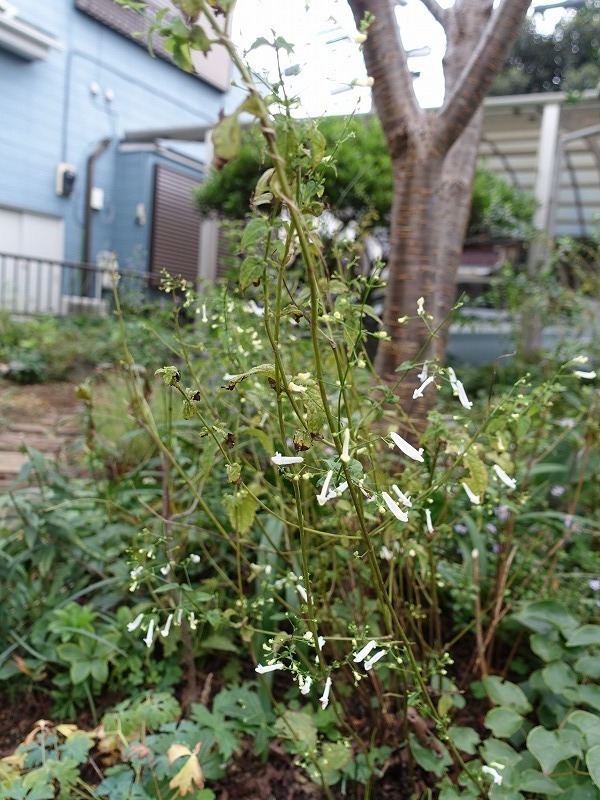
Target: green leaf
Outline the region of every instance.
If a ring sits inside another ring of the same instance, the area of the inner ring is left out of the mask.
[[[233,484],[235,484],[239,481],[241,474],[241,464],[239,463],[226,464],[226,470],[228,481]]]
[[[254,375],[264,375],[269,379],[275,381],[275,367],[270,364],[262,364],[252,368],[246,372],[231,376],[228,380],[228,384],[226,388],[232,390],[241,382]]]
[[[236,532],[240,534],[248,533],[252,527],[258,507],[257,501],[249,494],[245,491],[241,490],[232,495],[225,495],[222,499],[223,505],[227,512],[231,525]]]
[[[468,450],[463,457],[465,467],[469,470],[470,476],[466,482],[471,490],[477,495],[483,495],[487,489],[488,481],[488,473],[487,468],[483,461],[479,458],[473,450]]]
[[[568,715],[564,725],[571,725],[577,728],[584,737],[587,748],[600,744],[600,716],[583,710],[577,710]]]
[[[352,761],[352,750],[350,746],[342,741],[338,742],[327,742],[323,744],[319,761],[323,768],[328,771],[335,771],[340,770],[347,766]]]
[[[554,661],[559,659],[564,655],[564,650],[560,643],[550,638],[546,635],[535,633],[530,636],[530,645],[533,652],[546,662]]]
[[[577,659],[577,660],[574,664],[574,669],[582,676],[595,680],[600,680],[600,655],[588,655],[586,654]]]
[[[240,290],[244,291],[253,283],[258,283],[262,277],[265,267],[265,262],[262,257],[255,255],[250,255],[245,258],[240,268],[239,277]]]
[[[571,633],[566,643],[567,647],[574,647],[595,645],[600,646],[600,625],[592,625],[590,624],[581,626]]]
[[[541,794],[548,796],[555,796],[563,793],[563,789],[554,780],[535,770],[530,769],[525,771],[520,775],[518,788],[522,791]]]
[[[223,117],[214,128],[212,134],[212,141],[216,165],[221,167],[226,163],[234,159],[238,156],[241,145],[241,134],[239,120],[237,113]]]
[[[94,743],[92,736],[82,731],[76,731],[68,737],[60,749],[65,756],[74,760],[79,764],[84,763],[87,759],[88,754]]]
[[[552,692],[558,695],[564,695],[566,691],[577,687],[577,678],[573,670],[563,661],[555,661],[547,666],[541,671],[541,675],[544,682]]]
[[[437,751],[429,747],[424,746],[420,743],[415,734],[411,732],[409,735],[409,744],[411,752],[415,760],[423,769],[434,774],[438,777],[442,777],[446,772],[446,768],[450,766],[453,762],[446,748],[435,737],[431,737],[432,741],[436,743]]]
[[[206,53],[210,51],[213,44],[203,29],[198,25],[193,25],[189,39],[190,48],[198,50]]]
[[[230,639],[225,636],[217,634],[212,634],[205,639],[203,639],[199,648],[205,652],[215,650],[222,652],[238,653],[238,648]]]
[[[247,225],[242,236],[240,244],[240,249],[245,250],[250,246],[258,243],[261,239],[265,238],[269,230],[269,226],[267,221],[263,216],[259,216],[252,219]]]
[[[81,683],[89,677],[91,670],[91,666],[90,662],[80,661],[75,661],[71,663],[70,672],[70,676],[72,683],[76,685]]]
[[[544,634],[551,633],[553,629],[557,629],[567,638],[579,625],[579,620],[570,613],[564,606],[553,600],[542,600],[533,602],[524,606],[514,615],[517,620],[534,631]]]
[[[568,698],[590,706],[600,712],[600,686],[592,685],[577,686],[579,687],[573,692],[573,697]]]
[[[108,662],[98,659],[91,662],[91,674],[93,678],[101,684],[104,684],[108,679]]]
[[[475,754],[477,745],[479,744],[481,740],[479,734],[472,728],[468,727],[450,726],[447,733],[457,749],[469,754]]]
[[[508,767],[513,767],[524,759],[516,750],[506,743],[496,738],[490,737],[484,743],[480,750],[480,754],[487,764],[492,765],[495,761]]]
[[[521,714],[526,714],[531,710],[531,706],[526,696],[520,687],[508,681],[504,681],[497,676],[487,676],[482,682],[488,695],[497,705],[509,707]]]
[[[524,721],[523,717],[511,708],[500,706],[489,711],[485,718],[484,723],[485,727],[491,730],[494,736],[500,738],[509,738],[521,729]]]
[[[298,711],[286,710],[275,723],[275,729],[281,737],[290,740],[299,742],[308,750],[312,750],[316,747],[317,741],[317,729],[312,715],[307,713]]]
[[[600,789],[600,745],[595,745],[586,752],[586,765],[590,774],[590,776],[595,785]]]
[[[570,741],[568,737],[564,736],[564,731],[560,733],[547,730],[540,725],[531,730],[527,737],[527,747],[531,753],[541,765],[543,771],[546,775],[551,773],[559,763],[573,757],[581,757],[582,753],[576,742]]]

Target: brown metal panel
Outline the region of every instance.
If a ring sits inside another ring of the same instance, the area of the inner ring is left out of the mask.
[[[197,281],[200,240],[200,218],[193,201],[193,191],[200,185],[199,181],[187,174],[158,164],[155,168],[153,215],[150,262],[151,281],[155,285],[160,282],[161,270],[165,269],[173,275],[179,275],[193,282]]]

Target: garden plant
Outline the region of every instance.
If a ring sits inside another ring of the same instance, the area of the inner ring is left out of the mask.
[[[397,325],[421,326],[423,347],[395,370],[395,382],[380,382],[367,352],[368,296],[382,283],[379,266],[366,275],[356,272],[357,246],[339,239],[325,260],[320,232],[323,186],[336,161],[316,123],[296,123],[283,80],[265,98],[220,23],[226,2],[181,0],[189,22],[156,22],[175,56],[184,62],[189,48],[226,47],[248,96],[214,131],[215,156],[222,163],[237,157],[241,112],[257,118],[270,165],[258,179],[240,242],[239,288],[198,287],[166,274],[162,289],[174,302],[169,336],[157,332],[157,341],[171,356],[144,371],[114,287],[127,413],[148,446],[117,475],[106,467],[97,431],[94,383],[78,387],[87,420],[86,477],[67,479],[34,452],[27,468],[35,486],[3,499],[4,527],[0,541],[0,686],[7,701],[15,705],[27,692],[49,697],[51,719],[41,719],[13,752],[0,761],[0,799],[235,797],[416,798],[518,800],[535,797],[593,800],[600,789],[600,660],[598,518],[599,416],[592,350],[563,350],[508,383],[500,363],[475,378],[430,356],[447,319],[436,322],[425,296],[398,312]],[[400,403],[400,387],[410,378],[415,417]],[[267,789],[259,780],[275,762],[288,766]],[[275,36],[255,44],[277,50],[291,46]],[[384,342],[390,335],[382,326],[371,338]]]

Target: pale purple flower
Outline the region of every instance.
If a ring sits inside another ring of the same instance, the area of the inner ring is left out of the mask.
[[[589,588],[593,591],[596,592],[600,591],[600,579],[591,579],[588,583]]]
[[[563,495],[565,491],[565,487],[560,485],[555,485],[551,487],[550,492],[551,496],[555,498],[559,498]]]
[[[494,510],[494,515],[501,521],[506,521],[510,516],[510,510],[507,506],[503,505],[498,505]]]
[[[459,534],[463,535],[469,532],[467,526],[462,523],[458,523],[454,525],[454,531]]]

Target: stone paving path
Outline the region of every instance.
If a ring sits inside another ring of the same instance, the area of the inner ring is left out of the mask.
[[[30,458],[24,448],[29,447],[42,452],[48,459],[66,461],[82,431],[77,413],[59,412],[50,411],[42,415],[34,422],[21,422],[14,420],[7,423],[0,432],[0,492],[9,488],[18,486],[18,477],[21,470]]]

